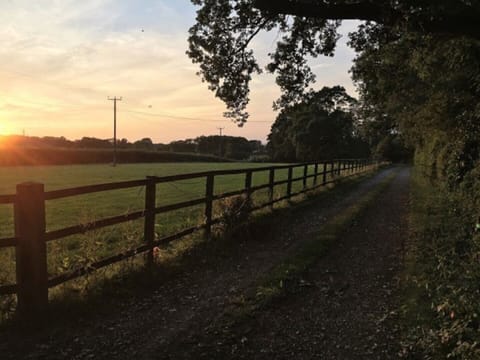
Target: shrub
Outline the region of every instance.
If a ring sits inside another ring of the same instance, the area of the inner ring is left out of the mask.
[[[223,199],[219,204],[220,219],[220,223],[224,231],[228,233],[236,230],[240,226],[248,221],[249,216],[252,203],[250,198],[245,195],[240,195]]]

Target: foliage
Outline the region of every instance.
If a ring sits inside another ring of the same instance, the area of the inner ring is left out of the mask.
[[[224,232],[230,233],[236,230],[240,226],[246,223],[250,215],[250,209],[252,205],[251,198],[244,195],[240,195],[224,199],[219,203],[220,223],[223,228]]]
[[[356,100],[348,95],[343,87],[336,86],[331,88],[325,86],[321,91],[311,93],[305,101],[294,106],[286,108],[280,113],[272,127],[267,147],[273,159],[279,161],[303,161],[323,159],[358,157],[368,157],[368,145],[361,140],[356,134],[356,125],[355,112]]]
[[[272,61],[265,67],[268,72],[276,74],[276,80],[283,94],[274,106],[282,109],[304,100],[304,96],[315,79],[308,62],[309,58],[333,54],[339,35],[337,31],[341,19],[359,19],[375,22],[377,33],[387,41],[395,42],[400,37],[413,30],[417,34],[445,35],[459,38],[463,33],[473,38],[480,38],[477,23],[480,12],[479,5],[475,2],[459,0],[424,0],[420,1],[406,0],[401,1],[385,0],[373,2],[368,0],[353,2],[343,0],[331,1],[249,0],[190,0],[199,7],[196,22],[190,29],[188,56],[200,66],[199,74],[216,96],[224,101],[228,110],[226,114],[242,125],[248,118],[246,107],[249,101],[249,84],[253,75],[263,72],[249,44],[260,31],[277,31],[279,39],[273,52],[269,55]],[[362,38],[365,44],[372,44],[371,37]]]
[[[256,153],[262,153],[264,148],[261,142],[257,140],[250,140],[250,141],[243,137],[223,136],[213,135],[215,136],[201,136],[194,139],[179,140],[170,143],[170,150],[178,152],[193,152],[203,154],[210,154],[226,158],[237,160],[244,160]]]
[[[254,153],[260,153],[264,152],[264,147],[259,140],[248,140],[244,137],[224,136],[200,136],[193,139],[177,140],[173,141],[168,144],[154,143],[151,138],[143,138],[132,143],[124,138],[117,140],[117,148],[120,150],[142,150],[164,152],[172,152],[195,153],[214,155],[239,160],[244,160]],[[72,141],[62,137],[38,137],[11,135],[5,136],[0,136],[0,149],[4,152],[31,149],[41,152],[48,152],[55,153],[55,149],[60,153],[66,154],[65,150],[111,150],[113,146],[112,140],[87,137]]]
[[[448,189],[435,186],[422,175],[420,171],[416,171],[414,182],[413,200],[411,222],[414,231],[413,258],[414,267],[407,274],[410,279],[409,286],[415,297],[407,300],[412,304],[405,308],[405,316],[407,320],[404,355],[409,358],[444,359],[478,359],[480,355],[480,347],[478,342],[480,305],[478,301],[479,294],[480,272],[478,265],[480,257],[480,233],[474,229],[477,222],[479,193],[463,194],[459,192],[452,193]],[[480,190],[478,183],[475,190]]]
[[[251,40],[262,29],[269,31],[275,29],[284,34],[279,42],[276,50],[270,55],[271,61],[267,68],[268,72],[277,73],[277,83],[285,93],[276,105],[282,107],[293,102],[301,100],[304,91],[315,78],[307,63],[306,56],[316,57],[321,54],[331,55],[337,39],[336,29],[339,24],[334,21],[295,18],[291,20],[285,15],[267,15],[253,6],[252,0],[224,1],[200,0],[192,0],[193,4],[201,6],[197,14],[197,22],[190,30],[188,54],[193,62],[200,65],[200,75],[209,85],[209,89],[215,92],[216,96],[223,100],[227,107],[226,116],[236,119],[241,126],[249,118],[245,110],[249,100],[249,84],[253,75],[262,72],[252,50],[248,47]]]
[[[389,134],[382,139],[376,146],[373,152],[374,158],[387,161],[396,162],[408,162],[413,160],[413,155],[412,151],[405,146],[403,138],[397,134]]]

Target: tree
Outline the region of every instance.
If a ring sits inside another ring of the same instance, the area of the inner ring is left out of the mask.
[[[169,143],[169,147],[170,151],[177,152],[187,152],[192,153],[196,152],[197,148],[197,146],[196,142],[192,139],[185,139],[187,140],[183,140],[173,141]]]
[[[135,141],[133,145],[135,147],[133,148],[141,149],[152,150],[154,149],[154,145],[151,139],[149,138],[143,138],[140,140]]]
[[[355,131],[355,112],[356,100],[348,95],[343,87],[336,86],[331,88],[325,86],[322,90],[313,93],[303,102],[287,108],[280,113],[272,127],[269,137],[268,148],[273,159],[279,161],[301,161],[347,157],[360,157],[368,155],[368,146],[360,140]]]
[[[480,29],[477,25],[480,17],[480,4],[466,0],[381,0],[377,1],[361,0],[356,1],[340,0],[335,1],[309,0],[298,1],[290,0],[191,0],[193,4],[200,6],[197,15],[197,22],[190,30],[188,54],[194,63],[200,64],[199,74],[217,96],[225,102],[228,110],[225,115],[234,119],[241,125],[248,119],[246,109],[249,99],[249,85],[252,75],[263,72],[249,46],[252,39],[262,30],[268,31],[277,30],[282,35],[274,52],[270,54],[271,62],[267,65],[266,70],[277,75],[277,83],[282,91],[282,95],[275,104],[276,108],[281,109],[302,101],[305,93],[316,79],[308,64],[308,58],[321,55],[332,56],[339,36],[337,31],[342,19],[359,19],[375,24],[378,31],[389,41],[396,41],[404,34],[412,32],[423,35],[433,35],[449,38],[457,38],[465,35],[474,39],[480,39]]]

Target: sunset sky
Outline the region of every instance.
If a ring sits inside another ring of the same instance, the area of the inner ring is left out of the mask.
[[[247,137],[264,141],[276,116],[271,104],[279,94],[271,75],[256,77],[251,87],[250,121],[242,128],[223,118],[224,106],[207,88],[195,74],[197,70],[186,55],[188,29],[195,21],[195,7],[187,0],[35,0],[1,0],[0,5],[0,36],[2,40],[0,52],[0,135],[24,133],[33,136],[64,136],[70,139],[85,137],[112,138],[112,102],[106,99],[110,96],[123,96],[118,108],[118,137],[133,141],[150,136],[156,143],[218,133],[217,127],[225,127],[224,134]],[[313,60],[312,64],[318,77],[316,87],[339,84],[345,86],[350,94],[355,94],[348,72],[354,53],[346,46],[343,38],[334,58],[320,58]],[[252,44],[262,65],[266,64],[268,52],[273,50],[276,33],[259,36]],[[345,34],[355,28],[355,22],[348,22],[343,27]]]

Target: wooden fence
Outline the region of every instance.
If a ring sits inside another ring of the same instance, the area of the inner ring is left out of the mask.
[[[336,181],[340,178],[379,167],[379,162],[363,159],[351,159],[266,167],[203,172],[160,177],[150,177],[140,180],[86,186],[45,192],[43,184],[31,182],[17,185],[15,195],[0,195],[0,204],[13,204],[14,210],[15,237],[0,239],[0,248],[14,247],[16,264],[16,284],[0,286],[0,295],[17,295],[17,311],[22,314],[32,315],[41,313],[48,306],[48,289],[68,281],[88,274],[96,270],[140,254],[147,254],[147,265],[153,263],[153,251],[154,247],[166,244],[203,229],[205,236],[209,236],[213,225],[221,221],[212,217],[213,202],[219,200],[238,195],[252,196],[254,192],[268,188],[268,201],[249,210],[253,211],[272,206],[276,203]],[[47,270],[47,242],[130,221],[136,220],[144,217],[144,241],[143,245],[77,269],[73,271],[49,278]],[[46,231],[45,201],[87,194],[136,187],[145,187],[145,205],[143,210],[52,231]],[[203,204],[205,220],[202,224],[182,230],[175,234],[155,240],[155,225],[156,215]],[[156,203],[157,184],[199,178],[206,179],[205,196],[201,198],[158,207]],[[244,189],[215,195],[214,189],[216,176],[245,175]],[[268,183],[252,187],[252,175],[258,172],[269,172]],[[274,199],[274,187],[286,184],[286,193],[282,196]],[[275,176],[277,170],[287,170],[288,176],[286,180],[276,181]],[[302,181],[302,190],[292,193],[292,183]],[[293,178],[295,168],[303,168],[303,176]],[[313,174],[307,174],[313,166]],[[307,185],[310,178],[311,184]]]

